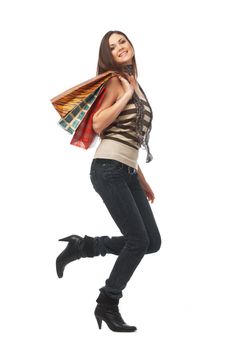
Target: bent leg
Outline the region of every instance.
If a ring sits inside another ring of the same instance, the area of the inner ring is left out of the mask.
[[[156,223],[152,210],[145,193],[142,188],[138,178],[138,176],[134,176],[129,184],[129,187],[131,191],[133,197],[140,213],[143,221],[146,228],[147,233],[150,242],[146,254],[148,254],[156,252],[160,249],[161,245],[161,236]]]
[[[130,178],[127,178],[127,174],[121,174],[108,171],[98,171],[92,179],[95,190],[101,197],[113,219],[119,228],[124,237],[124,241],[117,241],[118,237],[114,238],[115,242],[124,242],[124,244],[118,246],[121,250],[109,277],[106,281],[105,286],[99,290],[103,292],[112,298],[119,299],[122,295],[122,291],[126,286],[133,273],[147,250],[149,244],[149,240],[146,228],[134,198],[128,185]]]
[[[156,252],[160,249],[161,245],[161,236],[159,231],[149,202],[140,184],[139,180],[137,176],[132,176],[131,179],[132,181],[128,182],[128,187],[134,199],[136,205],[139,211],[146,229],[149,240],[149,245],[147,250],[144,254],[148,254]],[[126,241],[124,236],[115,236],[111,237],[107,236],[101,236],[97,238],[98,248],[102,256],[106,255],[108,253],[116,255],[119,255],[124,246]]]

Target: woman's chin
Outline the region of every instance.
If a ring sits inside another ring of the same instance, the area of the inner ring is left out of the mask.
[[[132,64],[132,59],[125,59],[127,60],[122,60],[117,63],[121,64],[126,65],[128,64]]]

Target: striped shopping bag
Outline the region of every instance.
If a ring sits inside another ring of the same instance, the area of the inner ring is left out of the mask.
[[[62,128],[71,134],[74,134],[70,144],[84,148],[88,148],[96,135],[92,127],[92,118],[94,114],[99,108],[104,95],[105,88],[104,85],[109,79],[118,74],[113,71],[107,71],[107,72],[100,74],[95,77],[66,91],[51,99],[51,102],[59,114],[61,118],[58,123]]]

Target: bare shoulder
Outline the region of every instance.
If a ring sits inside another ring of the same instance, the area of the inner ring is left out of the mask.
[[[104,96],[102,100],[100,108],[99,108],[97,113],[94,115],[93,120],[93,121],[97,118],[101,111],[102,111],[112,106],[116,101],[118,99],[122,89],[120,80],[117,76],[113,76],[105,83],[105,87],[106,91],[104,92]]]
[[[107,82],[105,86],[106,88],[107,93],[115,96],[116,99],[118,99],[120,95],[121,96],[124,91],[122,87],[122,85],[120,79],[119,80],[118,76],[112,76]]]
[[[111,79],[110,77],[106,84],[106,86],[119,86],[121,84],[120,81],[119,77],[115,75],[116,76],[112,76]]]

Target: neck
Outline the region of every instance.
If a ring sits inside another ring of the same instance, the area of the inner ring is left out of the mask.
[[[130,74],[128,75],[133,75],[134,73],[134,69],[133,64],[125,64],[127,65],[123,65],[123,70],[124,72]]]

